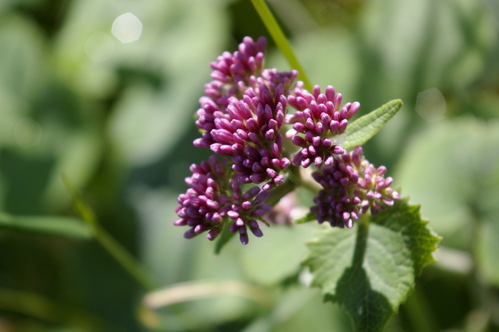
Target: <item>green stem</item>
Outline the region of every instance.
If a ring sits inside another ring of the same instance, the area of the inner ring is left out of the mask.
[[[360,216],[360,217],[356,223],[357,225],[357,231],[355,247],[354,254],[352,262],[352,267],[362,268],[362,264],[364,260],[366,249],[370,223],[368,215],[365,214]]]
[[[269,9],[264,0],[251,0],[252,3],[266,27],[276,44],[285,57],[288,62],[292,68],[298,70],[299,74],[299,79],[304,82],[304,86],[307,90],[312,91],[312,86],[303,68],[299,62],[282,30]]]
[[[133,278],[147,290],[150,291],[158,288],[157,284],[152,279],[141,264],[117,241],[99,225],[95,225],[93,228],[93,233],[95,237],[106,250]]]
[[[150,291],[157,288],[157,283],[153,281],[153,280],[142,265],[117,241],[99,224],[92,209],[85,203],[80,194],[72,185],[65,175],[63,175],[63,180],[68,190],[71,194],[73,198],[75,206],[83,220],[89,225],[93,235],[110,255],[143,287],[147,290]]]
[[[270,196],[266,199],[266,203],[272,206],[274,206],[278,203],[280,199],[289,193],[296,189],[296,184],[294,181],[288,180],[286,181],[270,191]]]

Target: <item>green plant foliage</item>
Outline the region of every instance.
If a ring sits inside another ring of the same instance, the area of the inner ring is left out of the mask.
[[[486,123],[468,117],[458,120],[441,122],[421,134],[409,148],[402,159],[400,168],[396,177],[399,185],[403,185],[404,189],[410,192],[413,200],[422,204],[422,213],[432,220],[432,226],[444,239],[442,245],[458,249],[471,250],[475,257],[478,269],[489,283],[499,285],[499,259],[497,255],[497,239],[499,235],[499,206],[496,201],[499,196],[499,151],[496,146],[499,141],[499,124],[496,120]]]
[[[217,256],[221,251],[222,249],[234,236],[236,234],[229,231],[230,223],[226,222],[219,237],[216,241],[214,252]]]
[[[407,200],[403,200],[375,216],[370,216],[358,222],[356,234],[355,229],[326,229],[320,232],[317,239],[309,243],[309,254],[303,265],[310,267],[314,277],[312,285],[321,288],[326,300],[338,302],[351,316],[357,331],[381,331],[392,314],[398,311],[399,306],[413,289],[415,276],[419,274],[424,266],[433,261],[432,253],[440,239],[427,228],[427,221],[422,220],[419,213],[419,207],[408,205]]]
[[[402,100],[392,100],[373,111],[361,117],[349,125],[346,133],[347,137],[345,141],[342,145],[345,149],[350,149],[356,146],[361,145],[368,141],[371,138],[399,111],[402,106]]]
[[[50,216],[16,216],[0,213],[0,229],[5,230],[28,232],[38,234],[42,234],[60,236],[75,239],[91,239],[91,234],[90,229],[82,220],[70,217]]]
[[[260,242],[241,250],[241,262],[246,273],[251,279],[263,285],[275,285],[282,281],[286,278],[294,275],[298,272],[301,260],[305,257],[306,249],[304,242],[313,236],[314,228],[312,224],[293,226],[272,224],[270,227],[265,229],[264,236]],[[254,242],[259,241],[256,238]]]

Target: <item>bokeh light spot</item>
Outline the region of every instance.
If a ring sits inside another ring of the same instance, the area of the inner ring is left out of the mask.
[[[129,43],[138,40],[141,34],[142,30],[142,24],[138,18],[134,15],[130,13],[126,13],[119,16],[113,23],[111,31],[115,37],[123,43]]]

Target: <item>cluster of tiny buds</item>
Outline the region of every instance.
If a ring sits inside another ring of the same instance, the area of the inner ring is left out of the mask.
[[[241,243],[245,244],[249,243],[247,228],[257,237],[261,237],[263,234],[256,219],[260,217],[271,209],[270,205],[264,203],[270,192],[262,191],[257,185],[243,193],[241,186],[236,179],[231,179],[231,171],[226,158],[220,161],[213,155],[206,161],[201,162],[200,165],[193,164],[190,168],[192,175],[185,180],[189,188],[185,194],[179,195],[177,202],[181,205],[175,209],[179,217],[174,222],[174,226],[190,226],[189,230],[184,233],[184,238],[191,238],[207,231],[207,239],[212,240],[218,237],[229,217],[233,222],[229,229],[233,233],[239,233]],[[231,188],[231,195],[223,195]]]
[[[302,89],[295,89],[293,94],[288,97],[288,104],[297,110],[294,114],[287,116],[287,123],[293,124],[293,128],[287,132],[286,137],[292,139],[293,144],[302,148],[295,156],[292,163],[296,166],[307,167],[312,164],[319,168],[323,164],[327,166],[332,164],[334,155],[344,154],[345,150],[341,146],[341,138],[347,127],[349,121],[355,114],[358,110],[360,106],[359,102],[348,103],[341,107],[342,96],[340,93],[336,93],[334,87],[330,86],[326,88],[325,93],[321,93],[319,86],[315,86],[312,93]]]
[[[226,160],[220,163],[215,156],[211,156],[208,161],[204,161],[199,165],[193,164],[190,168],[192,176],[184,179],[189,188],[185,194],[180,194],[177,202],[181,205],[175,209],[179,219],[174,221],[174,225],[179,226],[187,226],[191,227],[184,235],[185,238],[190,238],[209,230],[208,237],[211,241],[219,234],[222,229],[223,223],[223,217],[227,210],[226,205],[231,201],[228,197],[222,195],[221,187],[227,186],[227,164]]]
[[[239,88],[241,85],[246,86],[249,82],[250,77],[255,76],[259,76],[264,66],[264,56],[266,45],[266,39],[261,37],[255,42],[249,37],[245,37],[239,46],[237,51],[232,54],[228,52],[224,52],[221,56],[218,57],[217,62],[211,62],[210,65],[213,70],[211,74],[213,81],[205,85],[205,95],[222,107],[226,107],[228,98],[232,96],[239,96]]]
[[[377,169],[363,157],[362,147],[358,146],[351,152],[346,152],[333,158],[333,163],[314,172],[312,176],[322,187],[314,201],[315,205],[310,210],[316,214],[319,224],[327,220],[332,226],[352,228],[354,221],[369,210],[374,215],[387,206],[393,205],[395,200],[401,200],[401,195],[389,187],[392,182],[392,177],[384,178],[386,169],[383,165]]]
[[[235,53],[224,52],[216,61],[211,63],[213,81],[205,85],[205,95],[199,99],[201,107],[197,112],[196,124],[202,136],[194,141],[194,146],[209,149],[214,153],[207,161],[191,165],[192,176],[186,178],[187,191],[179,196],[177,210],[178,218],[173,225],[190,227],[183,236],[191,238],[205,232],[209,241],[217,238],[225,228],[238,235],[242,244],[249,243],[248,233],[260,238],[263,234],[260,225],[272,216],[282,215],[283,211],[268,214],[272,207],[265,202],[270,191],[284,182],[291,165],[307,168],[311,165],[316,167],[313,177],[322,187],[314,201],[315,205],[311,209],[320,223],[327,221],[333,226],[350,228],[360,215],[369,211],[374,214],[400,198],[399,194],[390,188],[391,178],[384,178],[386,167],[376,168],[363,158],[362,147],[355,148],[353,152],[346,152],[341,145],[345,138],[348,122],[357,112],[361,104],[357,102],[342,104],[342,95],[329,85],[323,93],[318,85],[310,92],[303,88],[303,82],[297,81],[298,71],[283,72],[264,68],[265,38],[261,37],[256,42],[246,36]],[[292,151],[284,150],[295,145],[297,150],[292,159]],[[283,135],[286,125],[293,127]],[[290,139],[292,144],[284,144],[283,139]],[[290,218],[282,217],[283,222],[290,223]],[[293,114],[288,114],[288,108],[296,109]]]

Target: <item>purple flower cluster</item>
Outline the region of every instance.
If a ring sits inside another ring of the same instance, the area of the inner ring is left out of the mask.
[[[208,148],[216,154],[230,158],[225,159],[229,169],[224,176],[226,184],[222,190],[225,194],[219,196],[218,207],[209,200],[211,205],[206,205],[204,189],[206,185],[201,186],[201,191],[194,192],[191,190],[179,197],[180,207],[177,212],[180,218],[174,224],[192,226],[185,236],[191,237],[208,230],[208,238],[213,239],[219,234],[224,223],[231,222],[230,231],[239,234],[242,244],[248,243],[248,229],[256,236],[263,236],[257,221],[271,207],[263,203],[269,190],[285,181],[283,171],[292,163],[283,153],[283,137],[281,131],[284,125],[287,112],[287,96],[294,87],[303,83],[296,83],[297,71],[282,73],[274,69],[263,69],[266,40],[262,37],[256,42],[246,36],[235,53],[224,52],[217,61],[211,63],[213,81],[205,86],[205,96],[200,99],[201,108],[197,112],[198,117],[196,124],[202,133],[202,137],[194,141],[195,146]],[[192,180],[206,174],[194,167],[193,176],[188,178],[187,185],[198,182]],[[243,193],[242,184],[261,184],[261,188],[256,185]],[[198,207],[197,213],[192,212]],[[212,176],[218,173],[212,171]]]
[[[203,161],[200,165],[192,164],[190,168],[192,176],[184,179],[189,188],[185,194],[178,195],[178,202],[181,205],[175,209],[180,219],[174,220],[174,225],[179,226],[187,226],[191,227],[184,235],[185,238],[191,238],[203,232],[208,231],[208,239],[213,240],[221,232],[223,224],[223,217],[227,211],[227,206],[230,201],[228,197],[223,195],[221,190],[228,185],[227,176],[228,169],[226,160],[222,162],[218,162],[215,156],[211,156],[208,161]]]
[[[349,121],[358,110],[361,105],[357,102],[345,104],[340,110],[343,95],[336,93],[334,87],[330,86],[326,88],[325,93],[320,93],[320,86],[315,86],[312,94],[305,90],[298,88],[294,90],[294,95],[288,96],[288,103],[297,110],[294,114],[288,116],[287,122],[293,124],[293,128],[287,132],[286,136],[292,139],[292,143],[302,148],[295,156],[293,160],[293,165],[298,166],[307,167],[313,163],[317,167],[323,165],[331,165],[333,162],[333,156],[342,154],[346,151],[341,147],[341,136],[345,131]]]
[[[270,205],[263,203],[269,191],[263,191],[257,186],[253,187],[243,194],[238,183],[230,180],[231,171],[226,158],[219,162],[214,154],[206,161],[201,162],[200,165],[192,164],[190,169],[193,174],[185,180],[189,188],[185,194],[179,195],[177,202],[181,205],[175,209],[180,218],[174,221],[174,226],[190,226],[189,230],[184,233],[184,238],[191,238],[207,231],[207,239],[213,240],[220,234],[228,217],[234,221],[230,228],[231,233],[239,233],[241,242],[246,245],[248,241],[247,228],[256,236],[260,237],[263,235],[255,218],[260,217],[271,209]],[[233,192],[228,195],[230,186]]]
[[[365,213],[369,210],[374,215],[386,206],[392,206],[395,200],[401,199],[400,194],[389,187],[392,182],[392,177],[384,178],[386,169],[383,165],[377,169],[363,157],[362,147],[358,146],[354,150],[335,157],[331,165],[315,171],[312,176],[323,188],[314,200],[315,205],[310,210],[316,214],[319,223],[327,221],[333,226],[352,228],[354,220],[358,219],[360,215]]]
[[[179,207],[175,210],[180,218],[174,221],[174,225],[191,227],[184,235],[187,239],[206,232],[208,239],[213,240],[225,229],[239,236],[241,243],[247,244],[249,232],[258,238],[263,235],[259,221],[264,223],[272,207],[264,202],[273,189],[285,182],[288,174],[290,179],[297,178],[296,167],[306,168],[313,164],[317,169],[312,177],[324,187],[314,200],[316,206],[311,208],[320,223],[328,220],[332,226],[352,227],[353,221],[369,210],[374,213],[401,197],[389,187],[392,178],[384,178],[385,167],[375,168],[363,158],[362,148],[358,147],[351,153],[346,152],[341,146],[349,120],[355,115],[360,106],[358,102],[342,105],[342,95],[329,85],[322,94],[319,86],[315,86],[311,93],[304,89],[302,81],[297,81],[298,71],[283,72],[264,68],[265,40],[262,36],[255,42],[249,37],[245,37],[235,53],[225,52],[210,64],[212,69],[212,81],[205,85],[205,96],[201,97],[196,122],[202,136],[193,142],[196,147],[209,148],[215,155],[197,165],[191,165],[192,176],[185,179],[189,189],[178,197]],[[294,158],[290,161],[292,151],[285,150],[297,146]],[[293,114],[288,114],[289,105],[296,110]],[[293,126],[284,136],[286,126]],[[284,139],[290,139],[290,144],[284,144]]]
[[[202,108],[198,110],[197,126],[203,131],[203,137],[194,141],[194,146],[207,147],[217,154],[231,157],[236,178],[239,183],[258,183],[267,182],[262,189],[267,190],[284,181],[284,176],[281,172],[291,164],[288,158],[283,156],[282,135],[280,131],[284,124],[287,111],[286,95],[292,87],[298,72],[280,73],[275,69],[262,69],[263,62],[265,39],[261,37],[256,43],[247,36],[234,54],[226,52],[215,62],[211,64],[213,71],[212,76],[215,80],[207,85],[205,91],[208,95],[200,99]]]

